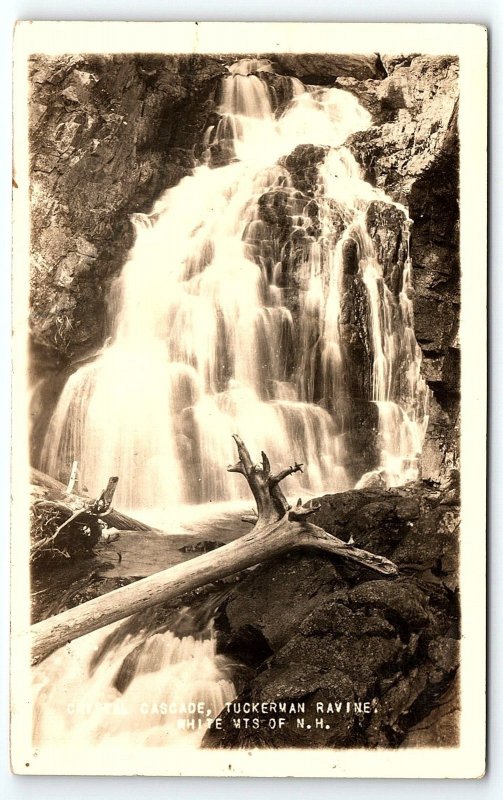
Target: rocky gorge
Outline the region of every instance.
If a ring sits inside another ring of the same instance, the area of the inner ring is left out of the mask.
[[[408,263],[412,262],[412,300],[415,336],[422,353],[421,374],[430,389],[429,420],[416,482],[389,489],[379,483],[322,497],[313,521],[326,531],[396,562],[400,576],[390,581],[326,555],[302,549],[238,575],[235,583],[209,587],[217,653],[230,662],[238,703],[307,702],[310,709],[335,697],[372,706],[370,715],[337,715],[328,728],[315,728],[314,712],[305,716],[312,729],[244,730],[233,727],[231,711],[221,710],[222,727],[209,730],[202,743],[205,747],[305,747],[386,747],[453,744],[457,738],[459,613],[458,554],[459,496],[459,217],[458,66],[454,57],[264,54],[275,69],[263,73],[279,116],[291,99],[291,77],[300,79],[315,95],[318,87],[334,87],[353,94],[372,117],[370,126],[349,136],[346,143],[370,185],[382,190],[394,203],[373,200],[366,209],[365,226],[382,268],[386,289],[397,298]],[[160,193],[191,173],[206,150],[214,170],[231,159],[225,138],[205,142],[205,132],[219,121],[219,83],[236,56],[132,56],[35,57],[31,65],[32,252],[30,314],[33,394],[32,460],[36,468],[51,414],[67,378],[101,351],[112,333],[115,310],[112,285],[134,242],[132,215],[150,213]],[[316,189],[317,174],[328,149],[322,145],[300,144],[280,160],[289,180],[266,189],[258,201],[259,237],[250,224],[243,236],[249,254],[284,292],[296,328],[300,328],[305,253],[326,223]],[[346,468],[353,483],[376,464],[377,410],[371,399],[372,349],[364,319],[369,317],[368,299],[358,269],[357,245],[350,239],[344,243],[339,332],[348,369],[343,382],[328,389],[321,381],[323,354],[314,339],[308,343],[314,379],[301,388],[315,407],[325,408],[335,393],[341,399],[333,413],[341,427],[351,418],[347,439],[352,457]],[[64,594],[52,613],[143,576],[143,572],[93,580],[79,571],[82,592]],[[332,203],[329,236],[340,237],[347,221]],[[293,369],[291,345],[284,348],[285,370]],[[202,599],[197,595],[183,600],[196,611]],[[135,674],[134,655],[120,673]],[[160,619],[154,617],[148,632],[155,636]],[[221,544],[217,530],[208,544]],[[310,219],[301,231],[295,220]],[[229,378],[223,368],[218,380],[223,383]],[[171,606],[158,614],[173,615]]]

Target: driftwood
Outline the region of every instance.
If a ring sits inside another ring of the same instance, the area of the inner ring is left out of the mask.
[[[106,488],[101,493],[99,497],[89,503],[83,508],[74,510],[65,503],[49,500],[40,500],[34,503],[34,509],[52,514],[54,519],[63,519],[52,534],[36,540],[31,547],[31,560],[35,561],[40,554],[52,547],[57,547],[62,535],[70,534],[72,525],[88,527],[91,532],[90,545],[96,544],[101,535],[101,528],[98,522],[109,513],[118,481],[118,477],[110,477]]]
[[[310,547],[343,557],[388,576],[396,575],[398,571],[394,563],[383,557],[358,548],[331,535],[306,519],[320,508],[315,502],[302,505],[300,499],[294,508],[290,507],[279,483],[289,475],[302,469],[302,464],[296,464],[273,476],[267,456],[262,452],[262,464],[254,464],[243,441],[234,435],[240,460],[227,470],[241,474],[246,478],[257,505],[257,514],[244,517],[245,521],[254,524],[251,531],[227,545],[108,593],[32,626],[32,662],[36,663],[58,648],[74,639],[138,612],[233,574],[298,547]]]
[[[47,494],[46,500],[56,504],[60,503],[70,509],[70,514],[92,501],[87,497],[74,491],[68,494],[68,488],[63,483],[40,471],[33,468],[31,470],[31,483],[45,490]],[[155,530],[152,526],[144,523],[123,513],[112,507],[107,510],[107,524],[120,530],[149,531]]]

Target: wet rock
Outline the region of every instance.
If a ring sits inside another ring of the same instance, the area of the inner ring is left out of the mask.
[[[194,151],[215,103],[216,79],[225,69],[221,62],[208,56],[116,56],[82,56],[57,58],[33,57],[30,67],[33,90],[30,135],[32,163],[32,209],[31,332],[39,351],[44,348],[55,363],[66,363],[100,345],[105,337],[105,302],[111,278],[117,273],[134,238],[128,215],[138,211],[147,212],[162,190],[178,182],[194,165]]]
[[[379,580],[375,580],[357,586],[350,594],[348,600],[350,606],[362,607],[382,612],[385,619],[393,618],[395,622],[395,628],[400,630],[400,625],[403,624],[408,636],[411,630],[423,628],[428,621],[427,607],[428,599],[425,593],[410,580],[392,582]]]
[[[433,397],[430,401],[430,417],[422,454],[421,463],[422,477],[438,484],[443,482],[451,469],[456,468],[459,463],[459,446],[460,424],[459,396],[454,392],[443,392],[443,380],[441,386],[436,378],[437,388]]]
[[[350,275],[346,274],[343,278],[340,305],[339,332],[346,359],[346,368],[344,372],[345,388],[347,395],[353,399],[357,398],[363,400],[372,397],[371,379],[372,375],[372,360],[371,333],[369,325],[370,317],[370,312],[367,291],[361,278],[358,274]]]
[[[457,692],[455,681],[458,664],[459,632],[459,608],[457,600],[458,495],[453,506],[452,487],[436,492],[423,483],[410,488],[384,491],[356,491],[320,498],[322,508],[312,520],[344,539],[352,535],[356,543],[392,558],[400,565],[400,576],[394,581],[350,566],[346,561],[305,551],[257,568],[235,589],[231,590],[216,619],[219,646],[224,648],[231,637],[246,628],[261,634],[252,671],[240,685],[236,703],[303,704],[303,710],[286,713],[284,727],[269,727],[270,714],[258,712],[256,729],[235,726],[240,710],[224,709],[220,716],[221,730],[214,727],[205,735],[204,746],[217,747],[395,747],[411,739],[417,744],[433,740],[438,713],[450,691],[452,699],[449,724],[437,738],[447,744],[457,742]],[[242,648],[249,667],[253,660],[249,638]],[[234,638],[233,658],[241,659],[239,641]]]
[[[384,491],[377,489],[363,489],[343,493],[339,495],[328,495],[320,499],[321,508],[312,518],[314,523],[341,539],[347,540],[352,536],[356,545],[390,556],[396,546],[409,532],[420,513],[421,505],[419,501],[408,493],[402,494],[392,491]]]
[[[410,243],[410,252],[413,265],[415,332],[424,356],[423,371],[439,405],[447,415],[446,423],[451,431],[455,427],[457,416],[455,400],[459,390],[459,377],[452,365],[457,361],[452,351],[459,351],[457,336],[459,320],[459,176],[458,172],[459,150],[457,123],[458,97],[458,62],[452,57],[402,56],[382,59],[388,74],[384,80],[356,81],[354,77],[338,79],[337,85],[355,94],[373,116],[374,126],[350,137],[348,144],[362,167],[366,178],[408,208],[413,224]],[[374,215],[371,225],[371,234],[386,265],[392,287],[396,288],[404,255],[394,225],[382,235],[383,229]],[[441,475],[445,458],[436,454],[437,465],[432,469],[431,460],[437,442],[434,436],[426,446],[425,470]]]
[[[459,643],[455,639],[448,637],[439,637],[429,643],[428,650],[428,654],[432,662],[438,666],[444,672],[450,672],[456,669],[459,663]]]
[[[352,680],[354,687],[368,684],[378,672],[389,665],[395,663],[401,650],[399,642],[395,639],[373,635],[347,638],[306,635],[299,634],[290,640],[273,658],[273,665],[286,666],[294,661],[303,665],[308,673],[311,666],[322,670],[329,664]]]
[[[231,710],[222,717],[225,728],[225,734],[210,729],[204,739],[203,746],[235,748],[250,747],[306,747],[306,732],[309,732],[309,747],[341,747],[348,746],[349,742],[355,739],[355,719],[338,714],[331,718],[330,729],[316,724],[316,703],[326,702],[329,697],[344,697],[353,698],[354,691],[351,680],[343,673],[335,668],[328,670],[311,667],[308,674],[301,664],[293,663],[285,666],[273,666],[255,679],[253,691],[240,695],[240,702],[255,702],[274,703],[285,696],[302,703],[307,693],[312,697],[312,702],[298,715],[302,721],[303,729],[294,723],[281,728],[270,729],[269,724],[270,716],[258,716],[260,727],[256,730],[234,728],[234,719],[240,717]]]
[[[310,144],[298,145],[288,156],[281,160],[291,176],[295,187],[308,196],[312,196],[317,185],[318,177],[318,166],[325,158],[328,148],[322,146]]]
[[[339,76],[351,76],[359,80],[371,79],[383,79],[387,73],[378,54],[363,55],[343,54],[275,54],[272,58],[274,66],[280,73],[297,77],[305,83],[331,86]]]
[[[358,245],[353,239],[349,239],[343,243],[343,267],[345,275],[354,275],[358,272],[359,262]]]
[[[460,697],[459,677],[457,676],[448,688],[439,698],[428,715],[420,720],[409,730],[403,743],[404,747],[451,747],[459,743],[459,728],[458,721],[460,709]]]
[[[292,83],[290,79],[284,75],[271,72],[262,72],[261,77],[268,85],[271,99],[271,103],[277,117],[278,117],[285,111],[293,96],[292,87]]]
[[[204,553],[209,552],[222,546],[225,543],[211,540],[204,540],[198,542],[194,544],[188,544],[180,548],[180,552],[185,553]]]
[[[382,265],[384,278],[389,288],[396,297],[402,288],[404,266],[408,256],[408,226],[405,216],[404,211],[388,203],[374,202],[369,205],[366,217],[367,228],[374,245],[378,261]]]
[[[308,563],[299,553],[291,553],[280,559],[275,559],[260,567],[261,579],[258,583],[254,570],[236,589],[220,610],[217,619],[217,636],[219,651],[225,654],[236,653],[236,643],[244,636],[248,640],[251,630],[257,631],[264,639],[272,650],[288,640],[297,629],[300,622],[326,592],[343,583],[334,566],[322,556],[313,555]],[[285,596],[289,597],[289,604],[285,607]]]
[[[371,115],[374,124],[381,124],[388,121],[393,118],[393,114],[392,109],[386,108],[378,94],[378,87],[379,83],[375,79],[359,80],[353,76],[343,77],[336,78],[335,87],[345,91],[349,91],[357,96],[360,103]]]

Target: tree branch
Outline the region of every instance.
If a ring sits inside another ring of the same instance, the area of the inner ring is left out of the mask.
[[[236,443],[240,462],[241,462],[245,475],[250,475],[252,471],[253,467],[253,463],[250,455],[248,450],[246,446],[242,440],[237,434],[233,434],[233,437]]]
[[[279,483],[287,477],[296,472],[303,472],[302,468],[303,464],[294,463],[296,464],[287,468],[282,471],[269,479],[272,485]]]
[[[242,463],[240,461],[233,465],[229,465],[226,470],[231,473],[239,473],[246,477],[247,477],[247,474],[245,469]]]

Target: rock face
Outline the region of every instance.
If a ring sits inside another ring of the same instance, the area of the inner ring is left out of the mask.
[[[436,480],[458,461],[459,406],[458,401],[460,354],[458,336],[459,314],[459,146],[457,124],[458,96],[458,62],[453,57],[383,57],[382,61],[388,73],[385,79],[359,81],[352,77],[337,79],[337,86],[354,93],[373,116],[374,124],[369,130],[350,136],[349,146],[362,166],[367,179],[408,208],[413,224],[410,245],[410,255],[413,263],[415,295],[413,299],[416,337],[423,351],[423,372],[433,392],[428,433],[423,456],[423,476]],[[396,253],[398,238],[380,241],[380,253],[385,262]]]
[[[297,77],[306,84],[310,84],[331,86],[339,76],[350,76],[358,80],[373,79],[379,79],[386,76],[386,70],[378,54],[363,55],[301,54],[275,54],[270,57],[276,70],[283,74]]]
[[[324,555],[299,552],[258,567],[232,590],[216,615],[218,650],[251,669],[236,698],[236,703],[305,703],[305,713],[289,716],[283,728],[270,729],[264,716],[258,728],[234,727],[233,718],[247,716],[232,709],[221,714],[221,731],[213,727],[203,741],[208,747],[356,747],[387,747],[410,743],[424,745],[454,745],[457,740],[457,694],[454,685],[458,663],[459,615],[457,587],[458,521],[457,490],[454,482],[441,492],[432,492],[424,484],[409,490],[355,491],[321,498],[322,508],[312,519],[317,524],[346,540],[351,533],[357,545],[392,558],[401,570],[397,580],[383,579],[375,573],[366,573]],[[344,708],[339,712],[327,712],[328,704],[340,701]],[[296,725],[296,716],[304,717],[304,728]],[[361,704],[347,712],[347,702]],[[446,717],[441,726],[436,723],[443,713]],[[315,722],[323,717],[323,728]],[[363,710],[366,701],[370,713]]]
[[[222,63],[210,57],[84,56],[53,60],[36,56],[31,63],[31,116],[32,214],[31,326],[34,345],[55,362],[63,363],[100,346],[105,336],[105,308],[110,280],[119,270],[134,238],[129,214],[139,211],[146,212],[160,193],[190,173],[195,163],[195,150],[215,106],[216,78],[225,70]]]

